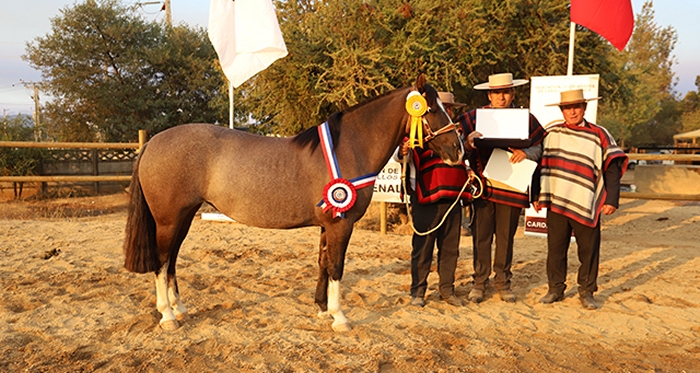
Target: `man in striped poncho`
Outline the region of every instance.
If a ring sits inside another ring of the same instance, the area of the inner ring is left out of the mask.
[[[547,207],[548,249],[547,261],[548,293],[539,301],[547,304],[562,300],[566,286],[567,256],[572,230],[577,242],[580,264],[577,283],[580,300],[585,309],[598,309],[592,294],[597,290],[601,235],[600,224],[600,214],[610,215],[615,212],[619,204],[620,180],[629,160],[607,130],[584,119],[587,102],[600,98],[585,99],[582,89],[560,92],[560,102],[548,106],[559,106],[565,121],[547,128],[547,135],[543,142],[539,198],[533,205],[536,211]]]

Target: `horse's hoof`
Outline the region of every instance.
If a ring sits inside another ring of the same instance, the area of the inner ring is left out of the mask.
[[[189,314],[187,313],[179,313],[181,314],[176,314],[176,319],[179,321],[188,320],[189,318]]]
[[[336,324],[335,323],[332,325],[332,329],[336,332],[348,332],[352,329],[348,323],[344,323]]]
[[[160,327],[165,331],[174,331],[178,329],[179,327],[179,323],[175,320],[170,320],[166,321],[160,322]]]
[[[327,311],[319,311],[317,315],[318,318],[332,318],[331,314]]]

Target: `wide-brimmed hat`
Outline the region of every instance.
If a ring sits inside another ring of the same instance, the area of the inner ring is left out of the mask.
[[[489,75],[488,82],[478,84],[474,86],[474,89],[479,90],[492,90],[505,89],[519,86],[524,85],[529,83],[529,81],[524,79],[513,79],[513,75],[510,73],[501,73],[497,74]]]
[[[440,100],[444,105],[448,105],[456,107],[462,107],[467,105],[463,103],[454,102],[454,94],[450,92],[438,92],[438,95]]]
[[[576,89],[572,90],[560,92],[560,102],[546,105],[544,106],[560,106],[576,104],[600,99],[602,97],[587,98],[589,99],[584,98],[583,89]]]

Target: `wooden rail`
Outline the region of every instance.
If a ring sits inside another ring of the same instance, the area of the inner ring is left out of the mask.
[[[700,195],[686,194],[647,193],[633,192],[626,192],[620,191],[620,198],[641,199],[670,200],[687,201],[700,201]]]
[[[700,161],[700,154],[656,154],[634,153],[628,153],[627,155],[630,160],[639,160],[652,161],[657,160],[662,161],[666,160],[675,161]]]
[[[69,176],[59,175],[57,176],[0,176],[0,182],[105,182],[126,181],[130,181],[132,175],[81,175]]]
[[[139,149],[143,145],[139,143],[104,143],[72,142],[40,142],[18,141],[0,141],[0,147],[25,148],[37,148],[60,149]]]
[[[146,141],[147,137],[145,130],[139,130],[139,143],[100,143],[78,142],[39,142],[17,141],[0,141],[0,147],[23,148],[71,149],[137,149],[137,153],[142,148]],[[131,175],[80,175],[70,176],[58,175],[56,176],[0,176],[0,182],[101,182],[130,181]]]

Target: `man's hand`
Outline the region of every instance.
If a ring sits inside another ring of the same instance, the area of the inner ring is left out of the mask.
[[[409,145],[408,141],[404,141],[401,145],[400,154],[402,157],[402,158],[408,154]]]
[[[602,211],[604,215],[610,215],[614,213],[617,209],[616,207],[608,204],[606,204],[602,207]]]
[[[509,151],[513,152],[510,158],[510,162],[514,164],[518,163],[527,158],[527,157],[526,153],[522,150],[521,149],[509,148]]]
[[[467,140],[466,143],[469,149],[470,150],[475,148],[474,141],[475,137],[476,138],[484,137],[482,136],[484,135],[477,131],[473,131],[467,136]]]
[[[532,202],[533,209],[537,212],[540,212],[541,209],[538,201],[533,201],[535,202]]]

